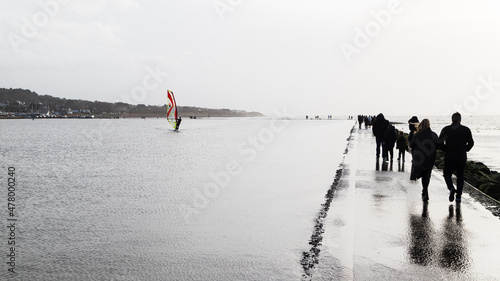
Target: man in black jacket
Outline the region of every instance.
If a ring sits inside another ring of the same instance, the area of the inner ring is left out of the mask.
[[[452,115],[452,124],[443,128],[440,134],[439,139],[444,142],[445,160],[443,173],[447,186],[450,191],[449,200],[451,203],[455,198],[455,192],[456,194],[456,201],[457,203],[461,202],[461,198],[464,181],[464,170],[467,159],[467,152],[473,147],[474,143],[472,136],[471,131],[468,127],[461,125],[461,114],[457,112]],[[452,180],[452,174],[455,170],[456,174],[457,180],[457,187],[455,190]]]
[[[381,113],[379,114],[378,114],[373,124],[372,129],[374,136],[375,134],[376,142],[376,155],[377,159],[379,158],[380,154],[380,148],[382,145],[383,157],[387,157],[385,148],[384,139],[387,128],[389,124],[389,122],[387,121],[382,113]]]

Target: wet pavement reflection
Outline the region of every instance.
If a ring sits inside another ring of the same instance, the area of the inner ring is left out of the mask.
[[[442,229],[440,233],[436,233],[434,226],[429,216],[428,206],[429,202],[423,202],[423,209],[421,215],[411,214],[409,219],[410,227],[410,243],[408,249],[408,256],[413,263],[423,265],[429,265],[435,260],[439,261],[439,266],[461,272],[466,272],[471,263],[467,250],[467,241],[464,231],[460,204],[450,204],[448,210],[449,214],[443,221]]]
[[[440,171],[433,171],[429,187],[430,201],[421,201],[421,181],[409,181],[409,171],[411,167],[411,155],[407,154],[406,161],[390,162],[375,158],[375,142],[370,132],[358,129],[352,136],[348,153],[345,159],[343,175],[335,192],[325,222],[324,238],[315,271],[311,280],[494,280],[500,280],[500,266],[498,266],[498,250],[500,246],[500,219],[496,217],[483,205],[464,192],[461,203],[449,203],[447,187]]]
[[[386,161],[377,159],[376,162],[376,166],[375,170],[378,171],[393,171],[393,161]],[[398,162],[398,171],[400,171],[400,165]],[[404,163],[403,165],[403,170],[404,168]],[[380,164],[381,163],[383,164]]]
[[[405,172],[405,162],[398,161],[398,172]]]
[[[452,205],[449,206],[449,216],[444,220],[442,237],[443,241],[443,247],[440,256],[440,265],[445,268],[449,268],[455,271],[465,272],[471,264],[467,249],[467,237],[466,237],[463,225],[461,208],[461,204],[456,204],[455,207]],[[454,212],[454,208],[455,208],[455,215]]]
[[[418,215],[412,214],[409,219],[410,225],[410,243],[408,251],[409,256],[412,262],[422,265],[428,265],[432,261],[433,257],[433,249],[435,248],[433,236],[433,229],[432,224],[429,217],[428,208],[428,202],[424,202],[423,207],[422,214]]]

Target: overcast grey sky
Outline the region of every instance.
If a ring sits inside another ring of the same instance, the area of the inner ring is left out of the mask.
[[[166,104],[166,88],[175,93],[178,104],[214,108],[231,108],[272,114],[273,109],[299,115],[347,115],[384,113],[388,115],[437,115],[459,109],[466,114],[497,114],[500,102],[500,2],[493,0],[458,1],[454,0],[431,1],[275,0],[169,0],[165,1],[127,0],[54,0],[14,1],[0,0],[0,87],[29,89],[38,93],[67,98],[150,104]]]

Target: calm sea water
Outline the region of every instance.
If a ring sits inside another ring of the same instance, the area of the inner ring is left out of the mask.
[[[353,121],[327,120],[322,121],[255,119],[231,119],[185,120],[179,132],[174,132],[164,119],[80,120],[0,120],[0,147],[1,223],[7,227],[9,218],[17,219],[14,232],[2,226],[0,279],[25,280],[299,280],[303,272],[300,262],[302,252],[309,250],[309,241],[317,212],[341,162]],[[11,218],[7,207],[8,167],[14,167],[16,180],[15,201],[16,207]],[[9,273],[8,257],[4,254],[11,252],[7,237],[13,234],[15,243],[15,274]]]
[[[344,155],[348,135],[355,121],[337,120],[315,120],[229,119],[185,120],[177,133],[162,119],[82,120],[59,120],[0,120],[0,151],[1,155],[0,194],[2,205],[0,216],[2,224],[0,279],[23,280],[299,280],[303,272],[300,262],[302,252],[308,250],[315,218]],[[476,144],[468,156],[500,171],[500,124],[498,117],[464,117],[463,124],[471,128]],[[7,199],[8,167],[15,168],[16,187],[14,216],[16,220],[15,239],[15,274],[8,272],[9,241]],[[449,122],[448,118],[431,117],[432,128],[438,133]],[[407,122],[409,117],[388,117],[392,121]],[[397,125],[406,132],[407,125]]]

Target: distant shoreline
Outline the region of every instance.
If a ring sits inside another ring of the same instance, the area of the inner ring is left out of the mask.
[[[49,116],[31,115],[27,114],[25,115],[0,115],[0,120],[12,120],[33,119],[40,120],[63,119],[85,119],[89,120],[94,119],[144,119],[148,118],[153,119],[166,119],[167,117],[163,115],[115,115],[100,115],[64,116]],[[265,117],[264,115],[254,116],[237,115],[231,116],[221,116],[217,115],[211,116],[192,116],[180,116],[184,119],[199,119],[222,118],[244,118]]]
[[[0,118],[8,119],[23,118],[31,118],[31,116],[43,116],[46,118],[84,118],[88,116],[94,116],[94,118],[119,118],[164,117],[167,113],[167,109],[166,105],[160,105],[130,104],[122,102],[106,102],[59,98],[48,95],[39,95],[35,92],[25,89],[12,89],[0,88]],[[254,111],[248,112],[248,111],[223,108],[219,109],[191,106],[177,106],[178,112],[183,118],[224,117],[265,117],[262,113]],[[5,117],[5,115],[14,116],[16,117]]]

